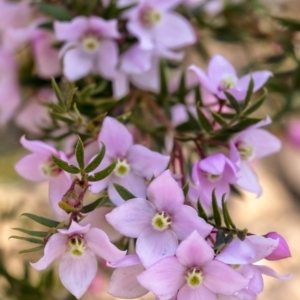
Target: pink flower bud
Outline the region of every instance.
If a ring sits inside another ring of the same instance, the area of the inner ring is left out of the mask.
[[[271,232],[267,234],[266,233],[265,237],[275,239],[279,239],[279,242],[277,248],[268,256],[264,258],[271,261],[273,261],[278,260],[286,258],[291,257],[291,253],[288,245],[284,238],[282,236],[275,232]]]

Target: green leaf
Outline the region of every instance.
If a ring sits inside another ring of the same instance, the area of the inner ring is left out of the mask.
[[[261,119],[255,118],[248,118],[241,120],[239,123],[229,128],[228,129],[229,132],[234,133],[241,131],[249,127],[250,126],[255,124],[261,121]]]
[[[64,8],[64,7],[57,4],[53,5],[42,2],[37,4],[37,9],[44,14],[48,16],[52,17],[56,20],[63,21],[68,21],[72,19],[72,16],[69,11]]]
[[[102,201],[106,199],[106,197],[101,197],[99,198],[93,202],[87,205],[82,208],[81,213],[88,213],[95,210],[99,206]]]
[[[35,231],[28,230],[21,228],[11,228],[14,230],[19,231],[32,236],[41,237],[45,237],[48,233],[49,232]]]
[[[210,122],[203,113],[200,107],[197,104],[197,110],[198,118],[201,128],[202,128],[207,132],[209,132],[213,130],[213,127]]]
[[[219,114],[213,111],[211,111],[211,114],[213,118],[216,122],[222,126],[226,126],[227,124],[226,120]]]
[[[215,188],[212,193],[212,201],[213,215],[216,226],[220,227],[222,222],[221,220],[221,216],[218,205],[216,196],[215,192]]]
[[[62,115],[54,112],[51,112],[51,116],[56,119],[60,120],[68,124],[73,124],[74,122],[75,121]]]
[[[232,220],[228,211],[227,205],[225,201],[225,195],[226,195],[225,193],[222,197],[222,209],[223,213],[224,221],[227,227],[227,228],[231,228],[229,227],[236,229],[236,227]]]
[[[25,216],[33,220],[38,223],[47,227],[57,227],[60,223],[56,221],[52,220],[42,217],[29,213],[24,213],[20,216]]]
[[[245,109],[248,105],[251,99],[252,93],[253,95],[254,83],[253,78],[251,77],[248,87],[246,96],[243,103],[243,109]]]
[[[104,143],[102,141],[101,143],[102,145],[100,153],[91,161],[85,169],[86,173],[91,172],[97,168],[99,166],[103,159],[106,152],[106,148]]]
[[[207,223],[208,219],[208,218],[204,209],[202,205],[201,204],[200,199],[198,199],[197,204],[197,206],[198,216],[205,220]]]
[[[200,108],[202,106],[203,106],[202,96],[201,93],[200,88],[198,85],[194,88],[195,94],[196,103],[199,103]]]
[[[267,90],[265,88],[264,90],[264,94],[251,106],[242,114],[245,116],[246,116],[256,111],[264,102],[266,98],[267,94]]]
[[[272,17],[284,26],[288,27],[290,30],[295,31],[300,31],[300,24],[299,20],[287,18],[277,17]]]
[[[164,61],[162,60],[160,63],[160,70],[160,95],[163,97],[167,95],[168,93],[167,77],[166,70],[166,65]]]
[[[52,155],[52,158],[56,165],[67,172],[72,174],[76,174],[80,173],[80,170],[76,167],[72,165],[70,165],[66,162],[57,157],[58,156]]]
[[[114,161],[113,163],[106,168],[96,173],[92,176],[88,176],[87,179],[92,182],[99,181],[105,178],[112,173],[116,166],[117,162],[118,161]]]
[[[14,236],[10,236],[9,239],[12,238],[22,240],[33,243],[38,244],[44,244],[44,241],[39,239],[26,237]]]
[[[32,248],[19,251],[18,253],[21,254],[33,252],[43,249],[44,249],[44,246],[40,246]]]
[[[136,196],[132,194],[132,193],[122,186],[116,183],[113,183],[113,184],[115,188],[119,194],[125,201],[135,198],[137,198]]]
[[[78,138],[77,144],[75,150],[76,159],[81,170],[85,169],[84,168],[84,146],[82,141],[79,135]]]
[[[188,182],[184,185],[183,190],[184,196],[186,197],[189,190],[189,182]]]
[[[54,91],[59,103],[62,107],[65,107],[65,103],[60,90],[54,78],[52,76],[51,80],[52,88]]]
[[[224,92],[225,94],[230,103],[230,104],[234,110],[235,110],[237,114],[239,114],[241,110],[240,104],[234,97],[234,96],[229,93],[225,91]]]

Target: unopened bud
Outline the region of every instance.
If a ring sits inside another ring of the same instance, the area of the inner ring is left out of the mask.
[[[275,240],[278,239],[279,241],[277,248],[273,249],[275,250],[268,256],[264,258],[271,261],[273,261],[278,260],[286,258],[291,257],[291,253],[288,245],[284,238],[282,236],[275,232],[271,232],[267,234],[266,233],[265,237],[275,239]]]

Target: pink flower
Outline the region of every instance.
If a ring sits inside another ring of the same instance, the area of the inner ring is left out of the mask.
[[[37,270],[43,270],[49,266],[55,259],[61,256],[59,267],[59,275],[63,285],[75,296],[79,299],[87,290],[92,281],[96,277],[98,266],[96,255],[110,262],[116,261],[125,256],[126,252],[121,251],[111,244],[106,234],[101,230],[97,228],[90,228],[90,224],[82,226],[73,221],[68,229],[58,229],[58,233],[51,236],[46,245],[44,251],[44,255],[37,263],[31,263],[31,266]]]
[[[293,121],[289,121],[287,125],[287,138],[289,142],[296,147],[299,148],[300,144],[300,124],[299,120],[291,120]]]
[[[168,257],[159,261],[137,277],[142,286],[154,293],[160,299],[170,299],[176,296],[176,300],[195,300],[193,299],[213,300],[217,299],[216,294],[232,295],[247,286],[248,280],[239,274],[233,269],[225,264],[218,261],[214,260],[214,251],[202,237],[198,233],[194,231],[179,245],[176,251],[176,257]]]
[[[140,258],[144,266],[148,267],[164,257],[174,255],[178,244],[178,240],[183,240],[192,232],[196,229],[201,236],[206,237],[210,232],[213,227],[205,223],[202,219],[197,216],[197,212],[191,207],[184,204],[184,196],[182,190],[172,176],[168,169],[151,182],[147,190],[147,200],[140,198],[131,199],[116,208],[110,213],[106,215],[108,222],[118,231],[128,237],[137,238],[136,247],[136,252]]]
[[[230,157],[233,162],[238,166],[239,170],[239,178],[237,181],[237,185],[246,190],[255,193],[259,196],[261,195],[262,191],[261,187],[259,183],[257,176],[248,164],[254,160],[261,158],[279,151],[281,147],[281,143],[279,139],[270,133],[265,130],[259,128],[265,126],[271,123],[271,120],[268,116],[266,119],[250,127],[234,136],[230,141]]]
[[[23,136],[20,141],[23,147],[32,152],[19,160],[15,165],[15,169],[19,175],[28,180],[36,182],[41,182],[49,180],[49,198],[56,214],[61,217],[65,217],[66,213],[61,209],[59,208],[58,203],[62,198],[62,197],[70,187],[71,183],[70,175],[59,168],[52,160],[52,155],[56,155],[63,160],[68,161],[66,156],[63,152],[55,150],[52,146],[40,141],[29,141]]]
[[[198,162],[193,166],[192,175],[193,180],[197,187],[191,187],[189,192],[189,196],[195,204],[200,198],[201,203],[206,210],[211,211],[212,203],[212,193],[214,189],[218,202],[219,206],[221,206],[222,195],[226,193],[227,195],[230,191],[230,184],[236,183],[238,179],[236,166],[224,155],[219,153],[208,156]]]
[[[115,189],[113,183],[119,184],[123,186],[138,197],[145,197],[146,193],[146,186],[145,179],[150,180],[153,176],[157,176],[166,169],[169,162],[169,157],[156,152],[152,151],[141,145],[133,145],[133,138],[131,134],[123,124],[111,117],[106,117],[103,123],[98,139],[100,146],[102,141],[106,147],[106,154],[103,161],[98,168],[102,169],[110,164],[115,160],[117,160],[117,164],[114,171],[107,177],[101,181],[92,183],[90,189],[93,193],[97,193],[108,187],[108,193],[111,200],[114,204],[118,205],[124,202],[123,200]]]
[[[162,1],[154,0],[143,0],[138,3],[138,5],[126,13],[126,17],[128,17],[128,22],[127,27],[130,33],[138,38],[141,48],[146,49],[152,49],[158,46],[168,49],[180,48],[191,44],[195,43],[196,39],[194,31],[189,22],[180,15],[172,11],[182,0],[166,0]]]
[[[64,67],[63,72],[67,79],[74,81],[79,79],[91,73],[95,72],[110,80],[116,76],[115,70],[118,62],[118,48],[116,42],[113,40],[121,37],[117,29],[117,20],[110,20],[108,21],[101,18],[92,16],[88,18],[80,16],[75,18],[69,22],[63,22],[55,21],[54,25],[55,35],[58,40],[66,42],[60,53],[64,55],[63,60]]]
[[[238,77],[234,68],[222,55],[216,55],[209,61],[207,73],[206,75],[203,70],[194,65],[190,66],[189,70],[195,72],[201,85],[221,99],[227,99],[223,91],[226,91],[233,95],[236,99],[240,101],[245,98],[249,83],[252,77],[254,84],[254,92],[261,88],[272,74],[270,71],[256,71],[239,78]]]
[[[270,238],[275,240],[279,240],[278,246],[275,248],[271,254],[265,257],[265,259],[273,261],[274,260],[278,260],[286,258],[291,257],[291,253],[288,245],[284,238],[282,236],[275,232],[271,232],[265,235],[266,238]]]

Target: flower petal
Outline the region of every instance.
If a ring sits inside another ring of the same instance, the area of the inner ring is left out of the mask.
[[[279,279],[284,280],[288,280],[292,278],[292,274],[284,275],[280,275],[277,273],[271,268],[267,266],[259,265],[255,265],[255,267],[259,269],[262,274]]]
[[[98,264],[97,260],[93,252],[86,248],[82,256],[78,257],[73,256],[70,252],[66,252],[61,258],[59,265],[59,275],[63,285],[68,290],[78,299],[82,297],[97,274]]]
[[[136,252],[140,258],[143,265],[147,268],[154,264],[161,259],[165,257],[172,256],[175,254],[178,243],[178,239],[175,233],[171,230],[158,231],[150,227],[144,230],[138,237],[136,244]]]
[[[116,75],[116,69],[118,61],[119,56],[118,52],[118,48],[116,42],[108,40],[103,40],[101,44],[98,54],[97,67],[97,69],[102,76],[107,79],[113,79]]]
[[[53,154],[57,155],[57,151],[51,146],[43,142],[36,140],[27,140],[25,136],[23,135],[20,140],[21,145],[28,150],[34,153],[44,154],[45,155],[49,155]]]
[[[67,249],[67,243],[68,237],[65,235],[59,233],[55,233],[57,234],[52,235],[46,244],[45,248],[44,249],[44,255],[38,262],[34,263],[30,263],[33,268],[39,271],[43,270],[49,266],[55,259],[63,254]]]
[[[216,93],[217,91],[216,87],[213,85],[211,83],[209,79],[203,70],[198,67],[195,65],[191,65],[188,69],[189,71],[193,71],[196,75],[199,81],[201,86],[202,86],[206,89],[212,93]]]
[[[88,20],[91,28],[94,32],[98,32],[101,37],[106,38],[114,38],[116,39],[120,37],[120,33],[118,31],[117,24],[118,26],[117,21],[116,19],[108,20],[103,19],[98,17],[91,16]]]
[[[75,41],[79,39],[84,34],[88,27],[88,21],[86,17],[76,17],[69,22],[65,22],[55,21],[54,24],[54,29],[55,35],[57,40],[62,41]]]
[[[191,288],[187,285],[184,285],[179,291],[178,293],[177,300],[217,300],[217,295],[208,289],[203,285],[198,286],[200,287],[195,288]]]
[[[58,230],[61,234],[70,235],[70,236],[74,234],[83,234],[87,233],[90,229],[91,225],[89,224],[82,226],[76,222],[72,220],[70,227],[67,229],[58,229]]]
[[[238,83],[237,84],[238,88],[243,90],[247,90],[251,79],[252,78],[254,82],[254,87],[253,92],[255,92],[260,89],[273,74],[272,72],[265,70],[261,71],[257,71],[253,72],[250,74],[245,75],[239,79]]]
[[[130,237],[137,238],[142,231],[151,226],[152,219],[155,214],[155,210],[152,204],[148,201],[140,198],[135,198],[137,199],[132,199],[115,208],[112,212],[108,213],[106,216],[107,221],[118,231],[126,236]]]

